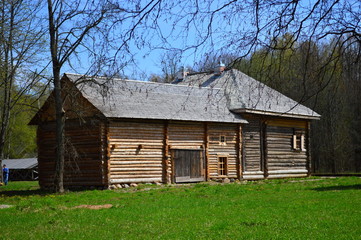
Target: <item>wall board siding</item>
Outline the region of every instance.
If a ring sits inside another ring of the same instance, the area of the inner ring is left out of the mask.
[[[252,171],[250,172],[258,171],[262,171],[262,161],[261,156],[262,158],[261,147],[261,121],[257,118],[247,118],[249,124],[245,124],[243,127],[243,163],[244,167],[243,171],[245,172]]]
[[[237,149],[238,151],[237,140],[237,130],[238,124],[231,124],[213,123],[208,125],[209,145],[209,150],[208,148],[209,156],[209,172],[210,178],[218,178],[222,177],[237,178],[238,176],[238,172],[237,168],[238,156]],[[227,157],[227,176],[219,176],[218,171],[218,158],[223,156]],[[225,136],[225,143],[220,143],[220,136]]]
[[[253,179],[260,178],[262,173],[266,178],[273,178],[295,176],[304,177],[308,168],[309,155],[306,150],[300,151],[293,150],[293,137],[294,133],[298,133],[306,135],[308,123],[306,120],[296,119],[290,119],[274,117],[269,117],[253,115],[246,115],[244,116],[250,123],[243,126],[243,165],[244,163],[243,176],[244,179]]]
[[[268,126],[273,126],[293,128],[300,128],[304,129],[307,128],[307,121],[303,120],[293,119],[275,118],[265,121]]]
[[[163,131],[163,122],[148,123],[142,122],[113,121],[109,125],[109,146],[110,150],[109,163],[109,178],[110,183],[125,183],[132,179],[132,182],[161,182],[162,178],[163,164],[162,166],[163,156],[163,142],[164,136]]]
[[[307,161],[307,156],[306,151],[295,151],[292,145],[293,135],[295,131],[305,134],[305,128],[297,128],[285,127],[285,125],[280,126],[267,126],[267,156],[269,175],[270,178],[278,177],[283,175],[287,178],[291,173],[294,175],[304,176],[307,171],[306,167]],[[303,125],[299,121],[297,126]],[[296,173],[292,173],[292,171],[296,171]]]
[[[296,121],[295,126],[301,128],[290,128],[292,121],[275,121],[265,120],[255,116],[247,117],[249,124],[242,125],[238,124],[210,123],[172,121],[114,120],[106,123],[93,121],[93,124],[82,125],[76,120],[67,121],[66,135],[69,142],[68,149],[75,148],[78,156],[75,162],[69,157],[73,154],[68,153],[65,178],[66,184],[97,185],[107,186],[111,184],[138,182],[171,182],[173,178],[174,165],[172,157],[173,150],[200,150],[202,158],[206,161],[202,175],[206,179],[233,178],[255,179],[295,176],[304,176],[307,172],[307,151],[293,151],[292,146],[293,132],[303,133],[307,131],[302,121]],[[53,177],[55,165],[55,123],[41,124],[38,130],[39,160],[39,168],[42,173],[39,183],[45,186],[53,184]],[[219,157],[227,157],[226,172],[225,176],[219,176]],[[225,140],[223,144],[220,140],[222,135]]]
[[[91,118],[95,116],[102,116],[98,109],[92,105],[89,101],[82,96],[82,94],[72,82],[62,80],[62,85],[63,89],[62,93],[62,97],[64,100],[63,104],[63,108],[65,111],[65,118],[70,119],[77,120],[85,118]],[[38,113],[34,117],[31,121],[30,124],[34,125],[41,124],[45,122],[51,122],[56,120],[55,107],[55,103],[54,94],[51,94],[46,101]]]
[[[100,149],[101,141],[101,133],[99,123],[86,123],[80,124],[79,121],[73,120],[67,120],[65,127],[65,146],[66,148],[65,155],[64,186],[74,186],[81,182],[82,185],[97,186],[104,186],[103,173],[103,167],[101,159],[101,153]],[[39,172],[39,183],[41,187],[52,187],[54,183],[56,148],[55,123],[52,122],[40,124],[37,131]]]
[[[190,149],[197,149],[204,150],[205,143],[204,138],[204,134],[205,128],[203,123],[195,122],[168,122],[168,132],[167,130],[168,137],[168,141],[169,149],[172,150],[181,149],[185,150]],[[167,156],[169,160],[168,164],[169,164],[170,168],[168,172],[168,178],[174,182],[175,180],[173,177],[175,172],[173,158],[174,151],[169,151]],[[206,169],[204,169],[204,176],[206,173]],[[205,156],[205,154],[202,154],[203,159]]]

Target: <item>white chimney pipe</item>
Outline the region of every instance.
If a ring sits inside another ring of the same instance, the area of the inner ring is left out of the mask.
[[[217,75],[221,75],[224,71],[226,68],[226,66],[221,60],[218,66],[215,71],[216,76]]]

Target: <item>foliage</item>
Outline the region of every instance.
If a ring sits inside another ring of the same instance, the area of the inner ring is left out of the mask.
[[[105,190],[81,191],[62,194],[54,194],[41,191],[31,183],[11,182],[8,186],[0,188],[0,204],[10,204],[12,208],[0,209],[0,218],[2,225],[2,238],[9,239],[131,239],[237,239],[356,239],[360,236],[361,210],[355,207],[360,203],[361,178],[348,178],[324,179],[318,178],[286,180],[274,180],[225,184],[214,184],[206,183],[155,187],[147,185],[116,191]],[[85,204],[99,205],[108,204],[114,205],[109,209],[92,210],[85,208],[73,208]]]
[[[361,149],[360,103],[357,97],[360,93],[360,22],[359,14],[361,6],[359,1],[336,0],[326,1],[194,1],[187,0],[179,1],[160,0],[156,1],[128,1],[121,4],[116,1],[103,0],[99,1],[81,1],[47,0],[50,16],[45,16],[47,6],[41,1],[19,0],[21,1],[1,1],[3,12],[0,27],[0,66],[0,90],[2,99],[0,109],[1,125],[0,134],[0,157],[5,145],[5,155],[17,157],[22,155],[21,143],[30,147],[25,152],[33,154],[33,145],[28,137],[32,131],[18,125],[29,116],[22,112],[19,116],[9,113],[17,98],[11,97],[16,80],[26,79],[22,73],[40,63],[47,69],[48,62],[44,63],[44,42],[48,42],[52,50],[52,62],[55,72],[49,79],[55,79],[58,99],[58,115],[61,115],[60,92],[60,74],[64,64],[77,72],[112,77],[120,74],[125,67],[136,62],[135,55],[146,57],[154,50],[162,50],[164,54],[161,60],[163,76],[153,75],[150,80],[170,82],[174,79],[182,58],[198,60],[197,70],[208,70],[214,67],[214,59],[226,61],[240,60],[235,66],[300,102],[313,108],[323,115],[323,120],[313,126],[313,149],[316,162],[315,167],[327,172],[348,171],[360,169]],[[20,136],[25,139],[16,144],[12,136]],[[30,80],[23,89],[27,89],[34,83]],[[62,152],[62,142],[59,141],[58,151]],[[51,22],[54,26],[42,27]],[[49,35],[44,35],[48,31]]]
[[[8,149],[5,149],[5,156],[10,159],[17,158],[35,157],[37,152],[36,140],[36,128],[33,126],[27,126],[34,112],[27,112],[25,111],[18,114],[14,117],[11,120],[9,128],[9,135],[6,144],[8,147]]]
[[[361,93],[360,70],[360,61],[356,60],[361,47],[357,44],[350,45],[346,48],[335,41],[331,41],[321,44],[310,41],[296,41],[291,34],[286,34],[270,42],[269,46],[256,51],[247,59],[235,62],[233,66],[262,82],[316,111],[322,116],[320,121],[313,121],[312,128],[311,146],[314,171],[320,173],[330,173],[361,172],[361,166],[359,160],[360,156],[356,154],[361,148],[361,131],[357,119],[360,119],[361,113],[359,98]]]
[[[18,0],[20,1],[0,1],[2,12],[0,19],[0,98],[0,160],[4,157],[6,142],[9,151],[10,144],[8,135],[12,133],[11,121],[14,127],[16,116],[16,108],[22,100],[24,95],[29,93],[32,88],[40,79],[37,74],[32,73],[40,61],[40,55],[43,51],[42,47],[43,39],[43,30],[41,26],[41,20],[36,16],[41,7],[41,1]]]
[[[18,92],[24,90],[20,87],[18,87],[19,83],[15,82],[13,89],[13,95],[19,97],[10,112],[10,118],[9,125],[5,139],[4,157],[5,159],[35,157],[37,152],[36,139],[36,127],[27,125],[31,119],[42,105],[49,94],[49,90],[47,86],[40,82],[31,86],[29,90],[21,94]]]

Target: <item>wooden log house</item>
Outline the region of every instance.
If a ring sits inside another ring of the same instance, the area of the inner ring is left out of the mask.
[[[193,74],[169,84],[129,80],[113,79],[109,80],[101,77],[89,77],[65,73],[62,79],[65,117],[66,115],[65,136],[66,161],[65,168],[64,185],[68,187],[86,186],[109,187],[120,184],[155,182],[164,183],[181,183],[228,179],[232,180],[295,177],[302,177],[310,175],[310,121],[320,117],[317,113],[246,75],[233,69],[221,72]],[[39,184],[45,188],[50,187],[54,184],[55,161],[55,120],[53,96],[51,95],[30,123],[38,126],[37,134],[39,173]]]

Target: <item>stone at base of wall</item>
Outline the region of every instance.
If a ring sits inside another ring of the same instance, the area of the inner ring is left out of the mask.
[[[223,180],[222,178],[222,183],[230,183],[230,179],[228,178],[224,178]]]
[[[232,183],[239,180],[236,179],[234,178],[214,178],[210,180],[212,181],[224,183]]]
[[[112,190],[117,189],[127,188],[134,187],[138,187],[138,184],[151,185],[155,185],[160,186],[167,185],[166,183],[156,182],[149,182],[145,183],[125,183],[111,184],[108,189]],[[213,182],[216,183],[216,182],[221,183],[228,183],[241,182],[237,179],[233,178],[214,178],[210,180],[209,183]],[[187,184],[189,183],[184,183]]]
[[[134,187],[138,187],[138,184],[136,183],[125,183],[121,184],[113,184],[108,187],[109,190],[119,189],[126,188]],[[158,182],[154,182],[152,183],[143,183],[146,185],[154,185],[152,184],[159,186],[163,185],[162,183]]]

